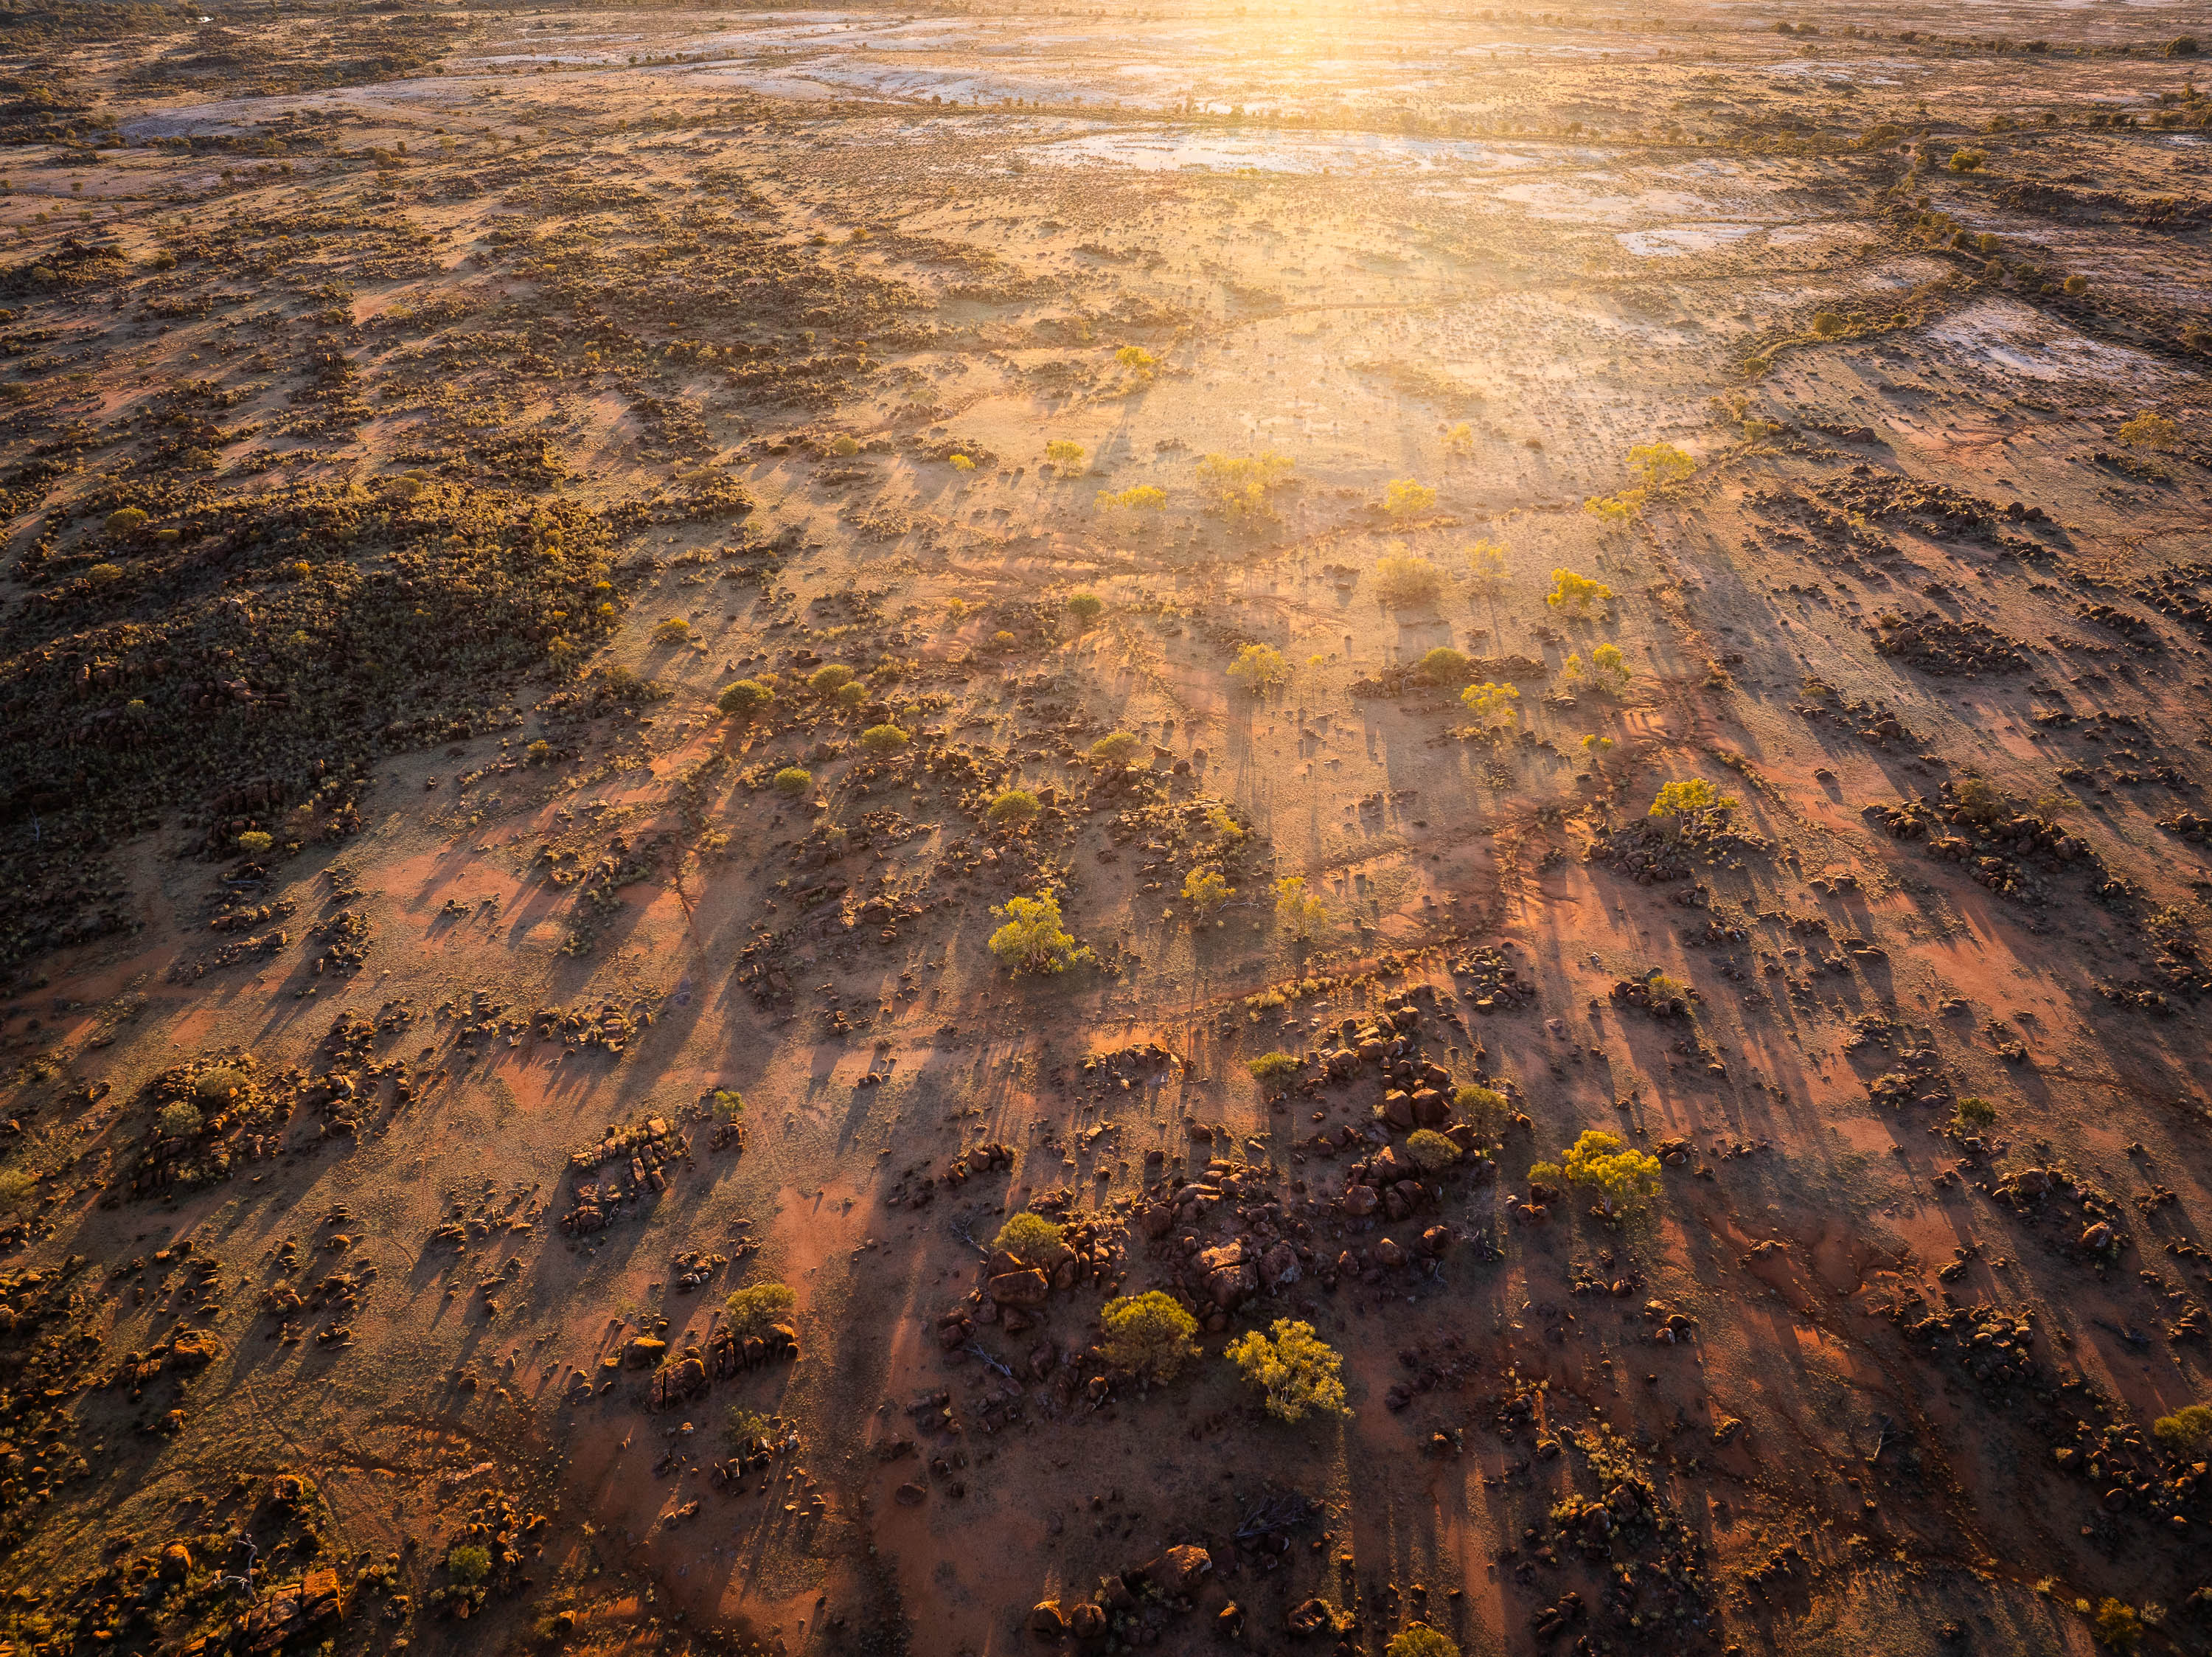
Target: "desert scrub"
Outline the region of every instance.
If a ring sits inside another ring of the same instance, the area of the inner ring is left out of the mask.
[[[1272,516],[1271,495],[1289,483],[1294,467],[1291,460],[1270,451],[1257,457],[1235,457],[1220,454],[1208,454],[1197,463],[1197,484],[1213,509],[1232,520]]]
[[[1486,594],[1494,594],[1509,582],[1508,550],[1504,545],[1486,539],[1477,540],[1467,550],[1466,557],[1470,578],[1477,588]]]
[[[1267,1413],[1279,1420],[1294,1423],[1312,1414],[1349,1415],[1340,1354],[1319,1338],[1308,1322],[1277,1319],[1267,1334],[1255,1330],[1229,1343],[1223,1353],[1246,1380],[1261,1390]]]
[[[740,1339],[765,1336],[769,1330],[787,1319],[796,1306],[794,1292],[781,1282],[766,1281],[747,1286],[732,1294],[725,1302],[724,1313],[732,1333]]]
[[[1552,570],[1553,590],[1546,595],[1546,602],[1550,607],[1567,613],[1587,614],[1593,603],[1612,600],[1614,595],[1609,586],[1563,567]]]
[[[1433,488],[1408,477],[1390,480],[1386,486],[1382,503],[1382,511],[1393,517],[1410,517],[1432,509],[1437,503],[1437,491]]]
[[[805,768],[794,765],[781,768],[774,774],[772,783],[778,792],[793,797],[804,794],[812,783],[812,774]]]
[[[1296,1076],[1302,1067],[1298,1059],[1291,1054],[1278,1051],[1261,1055],[1246,1062],[1246,1069],[1270,1095],[1282,1092]]]
[[[1429,1129],[1419,1129],[1408,1136],[1406,1148],[1414,1161],[1425,1173],[1435,1173],[1458,1162],[1460,1156],[1460,1148],[1443,1135]]]
[[[1055,974],[1089,956],[1065,929],[1057,895],[1043,892],[1034,897],[1017,896],[991,911],[1003,923],[991,935],[987,946],[996,959],[1016,972]]]
[[[657,624],[652,631],[652,639],[655,643],[671,644],[688,642],[692,635],[689,621],[681,618],[668,618]]]
[[[1327,920],[1327,907],[1322,899],[1310,892],[1305,876],[1288,876],[1278,880],[1274,886],[1276,923],[1292,938],[1303,941],[1309,938]]]
[[[854,681],[857,676],[854,669],[847,666],[834,663],[823,666],[810,674],[806,681],[809,690],[818,698],[832,698]]]
[[[1115,353],[1115,361],[1121,366],[1148,378],[1156,366],[1156,360],[1149,351],[1133,344],[1121,346]]]
[[[1012,1215],[996,1234],[992,1248],[1011,1255],[1028,1264],[1054,1264],[1063,1251],[1062,1227],[1032,1211],[1024,1209]]]
[[[1079,591],[1070,595],[1066,606],[1079,624],[1086,627],[1096,622],[1103,611],[1103,603],[1096,594],[1087,591]]]
[[[1218,868],[1206,865],[1192,868],[1187,873],[1182,890],[1182,896],[1197,915],[1209,917],[1226,905],[1235,895],[1235,890]]]
[[[1565,1151],[1561,1164],[1537,1164],[1529,1171],[1532,1180],[1539,1178],[1539,1171],[1596,1193],[1602,1213],[1608,1217],[1642,1209],[1660,1190],[1662,1166],[1657,1157],[1626,1148],[1618,1136],[1596,1130],[1587,1130]]]
[[[899,752],[907,747],[911,740],[908,733],[896,724],[880,724],[869,727],[860,733],[860,741],[863,750],[870,754],[879,758]]]
[[[1979,149],[1964,148],[1954,152],[1946,165],[1953,173],[1966,174],[1980,171],[1987,162],[1986,152]]]
[[[1574,687],[1617,696],[1624,692],[1632,677],[1619,647],[1607,643],[1595,647],[1588,662],[1577,653],[1571,654],[1562,665],[1562,678]]]
[[[380,758],[486,730],[527,677],[564,674],[611,634],[627,600],[610,584],[611,520],[571,498],[441,487],[399,502],[363,485],[316,484],[228,493],[205,482],[121,468],[89,492],[86,512],[142,511],[174,540],[156,543],[159,584],[147,582],[155,564],[134,564],[132,579],[68,601],[68,652],[55,650],[56,618],[0,616],[0,697],[12,714],[0,736],[0,764],[24,799],[42,798],[40,837],[15,837],[0,856],[0,966],[46,946],[127,926],[128,912],[102,899],[87,861],[109,836],[130,835],[166,813],[200,813],[213,834],[241,815],[273,824],[332,781],[363,777]],[[320,816],[318,838],[349,832],[349,810]],[[220,802],[250,789],[257,797],[243,810]],[[316,562],[301,576],[301,549],[313,547]]]
[[[1164,509],[1168,497],[1164,490],[1153,485],[1135,485],[1120,491],[1101,490],[1095,496],[1094,505],[1100,511],[1158,512]]]
[[[1102,1349],[1110,1363],[1150,1382],[1170,1381],[1186,1362],[1198,1355],[1197,1320],[1167,1293],[1154,1289],[1139,1296],[1117,1298],[1108,1302],[1101,1312]]]
[[[1087,750],[1090,759],[1102,764],[1119,765],[1126,765],[1138,755],[1144,747],[1143,740],[1133,734],[1125,731],[1115,731],[1098,739]]]
[[[1085,447],[1068,439],[1049,441],[1045,447],[1045,457],[1048,461],[1064,472],[1072,472],[1084,464],[1086,455]]]
[[[1289,665],[1280,652],[1269,645],[1250,644],[1243,647],[1226,672],[1229,678],[1256,695],[1288,680],[1290,674]]]
[[[1513,685],[1486,682],[1465,687],[1460,697],[1480,730],[1494,732],[1511,728],[1520,718],[1520,691]]]
[[[1735,795],[1724,793],[1704,778],[1694,778],[1667,782],[1656,793],[1646,817],[1674,819],[1677,834],[1685,834],[1736,808],[1740,802]]]
[[[774,702],[775,695],[770,687],[755,679],[744,678],[724,688],[717,698],[717,710],[726,717],[748,720]]]
[[[1465,685],[1473,676],[1473,664],[1463,653],[1449,646],[1437,646],[1426,652],[1416,665],[1416,674],[1426,683],[1453,688]]]
[[[2182,432],[2177,423],[2161,414],[2146,411],[2118,426],[2116,435],[2120,441],[2131,446],[2164,452],[2178,449],[2182,444]]]
[[[973,472],[975,468],[975,462],[964,454],[954,453],[948,457],[947,463],[957,472],[964,473]]]
[[[1413,1623],[1393,1636],[1385,1651],[1385,1657],[1461,1657],[1461,1649],[1455,1642],[1438,1630],[1421,1623]]]
[[[1026,789],[1010,789],[999,793],[984,813],[988,821],[996,827],[1018,827],[1034,820],[1041,810],[1040,801],[1035,794]]]
[[[1388,606],[1402,608],[1436,604],[1444,589],[1443,573],[1430,561],[1401,552],[1382,557],[1376,566],[1373,582],[1378,600]]]

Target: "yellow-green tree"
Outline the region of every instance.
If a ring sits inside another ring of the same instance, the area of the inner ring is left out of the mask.
[[[1277,921],[1294,939],[1305,940],[1326,920],[1327,910],[1323,901],[1309,892],[1306,878],[1295,875],[1279,878],[1274,885]]]
[[[1511,685],[1486,682],[1465,687],[1460,698],[1481,728],[1487,730],[1508,729],[1519,720],[1520,691]]]
[[[1486,593],[1493,594],[1509,582],[1508,550],[1504,545],[1484,539],[1477,541],[1468,549],[1466,555],[1471,577],[1478,587]]]
[[[1024,1209],[1009,1217],[994,1238],[993,1247],[1030,1265],[1056,1264],[1062,1249],[1062,1227],[1032,1210]]]
[[[1042,807],[1037,796],[1028,789],[1009,789],[1000,792],[986,810],[986,818],[994,826],[1006,827],[1019,826],[1035,819]]]
[[[1656,1157],[1626,1147],[1619,1136],[1596,1130],[1587,1130],[1564,1154],[1561,1170],[1567,1183],[1595,1191],[1604,1213],[1609,1216],[1644,1206],[1660,1190],[1662,1166]]]
[[[1087,453],[1083,446],[1070,440],[1060,439],[1047,442],[1045,452],[1048,461],[1064,471],[1071,470],[1082,465]]]
[[[1018,972],[1057,973],[1084,957],[1085,953],[1065,929],[1057,895],[1045,892],[1034,897],[1016,896],[991,912],[1004,923],[991,935],[987,945],[996,959]]]
[[[1228,676],[1256,695],[1288,680],[1290,674],[1289,665],[1282,654],[1273,647],[1261,644],[1249,644],[1242,648],[1227,671]]]
[[[1269,452],[1256,457],[1237,457],[1210,453],[1197,464],[1199,487],[1224,515],[1233,519],[1268,515],[1271,512],[1268,496],[1289,481],[1294,463],[1279,454]]]
[[[1197,1320],[1166,1292],[1153,1290],[1135,1297],[1122,1297],[1109,1301],[1101,1312],[1102,1349],[1111,1363],[1149,1380],[1164,1382],[1171,1380],[1185,1362],[1199,1355]]]
[[[1594,602],[1608,600],[1615,596],[1609,586],[1564,567],[1552,570],[1553,589],[1546,597],[1547,605],[1555,609],[1585,615]]]
[[[1235,890],[1218,868],[1207,865],[1193,868],[1188,872],[1182,887],[1182,896],[1198,914],[1205,916],[1214,914],[1235,896]]]
[[[1340,1377],[1342,1356],[1318,1337],[1310,1323],[1277,1319],[1267,1334],[1255,1330],[1227,1345],[1224,1354],[1245,1380],[1261,1389],[1268,1414],[1287,1422],[1297,1422],[1310,1414],[1349,1415],[1346,1390]]]
[[[1384,512],[1394,517],[1409,516],[1434,509],[1437,496],[1437,490],[1410,478],[1391,479],[1386,485],[1382,503]]]

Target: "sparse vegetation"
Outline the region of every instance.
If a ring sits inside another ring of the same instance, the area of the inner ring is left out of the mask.
[[[1465,687],[1460,697],[1480,729],[1492,731],[1508,729],[1516,724],[1520,716],[1520,691],[1513,685],[1486,682]]]
[[[1508,550],[1504,545],[1482,539],[1468,548],[1467,558],[1470,576],[1476,587],[1486,594],[1494,594],[1509,582]]]
[[[805,793],[812,784],[812,774],[803,767],[787,766],[778,770],[772,779],[774,786],[780,793],[794,797]]]
[[[1003,923],[989,937],[988,947],[997,959],[1016,972],[1040,974],[1059,973],[1084,958],[1085,953],[1064,927],[1057,895],[1047,892],[1033,897],[1016,896],[991,912]]]
[[[1235,897],[1235,889],[1218,868],[1200,866],[1187,872],[1181,895],[1197,914],[1202,917],[1212,916]]]
[[[1168,1294],[1155,1289],[1136,1296],[1110,1300],[1101,1311],[1102,1349],[1111,1364],[1156,1384],[1172,1380],[1185,1363],[1199,1356],[1197,1320]]]
[[[1288,458],[1271,452],[1255,457],[1237,457],[1210,453],[1197,464],[1198,485],[1216,509],[1232,520],[1263,517],[1272,513],[1269,497],[1289,482],[1294,467]]]
[[[1277,1319],[1267,1334],[1255,1330],[1228,1343],[1224,1354],[1245,1380],[1260,1389],[1268,1414],[1285,1422],[1297,1422],[1311,1415],[1350,1415],[1341,1374],[1342,1356],[1320,1339],[1308,1322]]]
[[[1091,745],[1087,753],[1092,760],[1109,765],[1127,765],[1142,752],[1145,746],[1143,740],[1127,731],[1115,731],[1098,739]]]
[[[1443,572],[1428,560],[1399,553],[1385,557],[1377,563],[1374,580],[1375,591],[1381,602],[1392,607],[1407,608],[1437,603],[1445,585]]]
[[[1279,1092],[1295,1077],[1302,1067],[1296,1056],[1280,1051],[1272,1051],[1247,1061],[1246,1067],[1249,1072],[1268,1093]]]
[[[1103,612],[1104,606],[1102,600],[1094,594],[1085,591],[1079,591],[1069,597],[1066,606],[1080,625],[1087,626],[1095,622]]]
[[[998,827],[1017,827],[1032,822],[1041,812],[1041,802],[1035,794],[1024,789],[1009,789],[1000,792],[992,801],[985,813],[988,821]]]
[[[765,1280],[740,1288],[729,1295],[724,1304],[724,1317],[731,1331],[739,1340],[765,1336],[770,1329],[788,1319],[795,1308],[796,1294],[783,1282]]]
[[[1392,517],[1408,517],[1433,509],[1437,499],[1437,490],[1412,478],[1403,478],[1391,480],[1387,484],[1382,501],[1382,509]]]
[[[1274,886],[1277,922],[1291,937],[1300,940],[1309,939],[1327,920],[1327,907],[1322,899],[1310,892],[1304,876],[1287,876],[1278,880]]]
[[[1061,1226],[1031,1210],[1023,1209],[1011,1215],[998,1232],[992,1246],[995,1251],[1005,1252],[1030,1265],[1054,1264],[1064,1252]]]
[[[1289,665],[1279,651],[1270,646],[1252,644],[1243,647],[1227,671],[1228,676],[1256,696],[1287,681],[1290,676]]]
[[[2119,427],[2117,435],[2121,442],[2134,447],[2164,452],[2178,449],[2182,444],[2182,433],[2177,423],[2158,412],[2147,411],[2132,417]]]
[[[1551,573],[1553,589],[1546,597],[1546,602],[1551,608],[1576,614],[1587,614],[1593,603],[1610,600],[1614,595],[1609,586],[1565,568],[1555,568]]]
[[[911,740],[908,733],[896,724],[879,724],[866,728],[860,734],[860,742],[866,752],[878,758],[901,752],[908,746]]]
[[[1045,450],[1046,460],[1063,472],[1072,473],[1083,466],[1086,457],[1086,451],[1083,445],[1064,438],[1048,442]]]
[[[717,698],[717,710],[726,716],[741,720],[749,719],[775,701],[774,691],[767,685],[751,679],[740,679],[724,688]]]

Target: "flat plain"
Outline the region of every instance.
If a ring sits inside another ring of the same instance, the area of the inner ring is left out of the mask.
[[[1050,10],[410,8],[24,4],[0,21],[0,1577],[12,1653],[1247,1650],[1897,1653],[2212,1649],[2212,101],[2195,84],[2202,6],[1991,3],[1546,11],[1159,4]],[[1190,1331],[1180,1364],[1115,1339],[1130,1301]],[[1326,1346],[1304,1390],[1254,1378],[1295,1325]]]

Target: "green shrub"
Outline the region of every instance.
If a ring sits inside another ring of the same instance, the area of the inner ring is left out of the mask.
[[[860,741],[864,750],[872,755],[884,756],[900,752],[908,746],[910,740],[908,733],[895,724],[878,724],[866,728],[860,734]]]
[[[490,1573],[492,1560],[488,1550],[479,1545],[465,1544],[452,1548],[446,1557],[447,1570],[453,1581],[464,1586],[473,1586],[483,1581]]]
[[[1504,545],[1481,539],[1468,548],[1466,555],[1471,577],[1485,592],[1494,593],[1509,581],[1508,550]]]
[[[202,1130],[203,1119],[200,1111],[189,1102],[179,1100],[164,1106],[157,1115],[157,1127],[163,1137],[181,1138],[197,1135]]]
[[[1302,1069],[1299,1059],[1290,1053],[1276,1051],[1256,1057],[1246,1062],[1247,1071],[1270,1093],[1280,1091]]]
[[[1442,570],[1428,560],[1401,553],[1385,557],[1378,562],[1375,574],[1375,588],[1380,600],[1392,607],[1404,608],[1435,604],[1442,595],[1444,582]]]
[[[1965,174],[1978,171],[1984,166],[1987,158],[1985,151],[1977,149],[1961,149],[1954,153],[1947,164],[1949,169],[1955,173]]]
[[[1546,597],[1547,605],[1555,609],[1586,614],[1593,602],[1608,600],[1615,595],[1608,586],[1565,568],[1556,568],[1552,571],[1553,590]]]
[[[127,535],[144,527],[149,521],[149,515],[141,508],[125,506],[110,514],[103,522],[103,532],[110,536],[119,537]]]
[[[840,434],[830,443],[830,454],[840,458],[848,458],[858,454],[860,448],[859,442],[848,434]]]
[[[2185,1407],[2170,1415],[2157,1418],[2153,1424],[2153,1434],[2161,1445],[2177,1454],[2193,1455],[2212,1441],[2212,1405],[2199,1404]]]
[[[1735,808],[1739,802],[1735,796],[1718,790],[1711,782],[1699,778],[1668,782],[1658,790],[1646,816],[1650,817],[1673,816],[1680,821],[1696,819],[1708,813],[1724,812]]]
[[[773,777],[773,784],[779,792],[790,796],[796,796],[805,792],[812,782],[811,773],[804,768],[797,766],[787,766],[779,770]]]
[[[1424,1623],[1413,1623],[1395,1635],[1386,1648],[1385,1657],[1461,1657],[1461,1648],[1441,1631]]]
[[[1115,731],[1096,740],[1088,750],[1090,758],[1102,763],[1125,765],[1139,752],[1144,746],[1142,740],[1133,734],[1124,731]]]
[[[1012,826],[1025,824],[1034,819],[1041,810],[1040,801],[1035,794],[1022,789],[1010,789],[1001,792],[992,801],[985,813],[988,821],[995,826]]]
[[[1056,1263],[1062,1250],[1062,1227],[1026,1209],[1012,1215],[1000,1228],[994,1240],[994,1249],[1006,1253],[1031,1265]]]
[[[1296,939],[1307,939],[1326,918],[1328,911],[1322,900],[1308,891],[1308,881],[1304,876],[1288,876],[1277,880],[1275,886],[1277,922]]]
[[[1434,1173],[1455,1163],[1461,1156],[1460,1148],[1442,1134],[1431,1130],[1421,1129],[1411,1135],[1407,1142],[1407,1150],[1416,1163],[1426,1173]]]
[[[35,1177],[27,1170],[12,1168],[0,1172],[0,1212],[11,1212],[23,1205],[35,1187]]]
[[[1227,671],[1227,675],[1255,695],[1287,680],[1290,675],[1289,665],[1279,651],[1263,644],[1249,644],[1243,647]]]
[[[988,946],[997,960],[1018,972],[1058,973],[1087,955],[1063,926],[1060,908],[1056,895],[1046,892],[1033,898],[1017,896],[991,911],[1004,923],[990,936]]]
[[[1047,460],[1063,470],[1070,470],[1080,466],[1085,459],[1086,451],[1082,445],[1064,439],[1048,442],[1045,451]]]
[[[854,669],[841,664],[827,664],[815,670],[807,679],[809,689],[818,697],[832,698],[857,678]]]
[[[1975,1096],[1963,1096],[1958,1100],[1955,1108],[1955,1118],[1960,1125],[1980,1130],[1994,1124],[1999,1116],[1996,1106],[1987,1100]]]
[[[1565,1154],[1563,1173],[1568,1183],[1589,1188],[1598,1192],[1602,1208],[1607,1215],[1642,1207],[1660,1190],[1662,1166],[1656,1156],[1626,1148],[1620,1137],[1597,1130],[1587,1130]]]
[[[1473,672],[1472,662],[1464,653],[1448,646],[1437,646],[1426,652],[1417,665],[1417,671],[1423,679],[1431,683],[1456,688],[1468,684]]]
[[[1209,454],[1197,464],[1199,485],[1224,515],[1232,519],[1270,515],[1268,496],[1288,482],[1294,466],[1286,457],[1271,452],[1255,458]]]
[[[1308,1322],[1277,1319],[1267,1335],[1254,1330],[1225,1347],[1224,1354],[1245,1380],[1261,1389],[1267,1412],[1279,1420],[1293,1423],[1310,1414],[1350,1414],[1341,1376],[1342,1356],[1318,1337]]]
[[[196,1078],[193,1087],[194,1096],[205,1105],[215,1106],[227,1101],[245,1089],[250,1083],[249,1074],[240,1068],[225,1065],[205,1069]]]
[[[2108,1597],[2100,1601],[2093,1618],[2093,1631],[2098,1642],[2117,1651],[2133,1650],[2142,1639],[2143,1626],[2138,1612],[2127,1604]]]
[[[1511,728],[1519,719],[1520,691],[1510,684],[1484,683],[1464,687],[1460,698],[1482,729],[1496,730]]]
[[[1696,464],[1692,457],[1673,444],[1662,442],[1633,445],[1626,454],[1629,466],[1646,488],[1658,487],[1681,480],[1694,472]]]
[[[1411,478],[1392,479],[1386,486],[1382,504],[1384,511],[1393,516],[1409,516],[1434,509],[1437,497],[1437,490]]]
[[[726,1318],[733,1334],[740,1339],[761,1336],[787,1318],[795,1307],[795,1294],[781,1282],[766,1281],[747,1286],[732,1294],[725,1302]]]
[[[720,695],[714,697],[714,705],[729,719],[750,719],[776,698],[776,693],[757,679],[738,679],[735,685],[724,686]]]
[[[1171,1380],[1185,1362],[1198,1355],[1197,1320],[1170,1295],[1155,1289],[1138,1296],[1117,1298],[1107,1303],[1101,1313],[1102,1349],[1111,1363],[1133,1374],[1159,1382]]]
[[[1201,866],[1187,872],[1182,892],[1182,896],[1200,915],[1211,915],[1225,905],[1235,894],[1235,889],[1218,868],[1209,866]]]
[[[1498,1124],[1510,1113],[1510,1102],[1503,1093],[1479,1085],[1467,1085],[1455,1089],[1453,1104],[1463,1119],[1486,1135],[1495,1132]]]
[[[236,839],[237,848],[248,856],[257,856],[268,852],[274,844],[273,836],[264,832],[251,830],[239,833]]]
[[[671,643],[684,642],[690,638],[691,630],[688,621],[681,618],[669,618],[656,624],[652,632],[652,639],[657,643]]]
[[[2123,423],[2117,430],[2118,439],[2131,446],[2162,451],[2170,451],[2181,447],[2182,436],[2179,426],[2172,420],[2154,411],[2148,411]]]
[[[1068,600],[1066,607],[1080,624],[1086,626],[1096,621],[1104,608],[1103,602],[1096,594],[1086,591],[1073,594]]]

